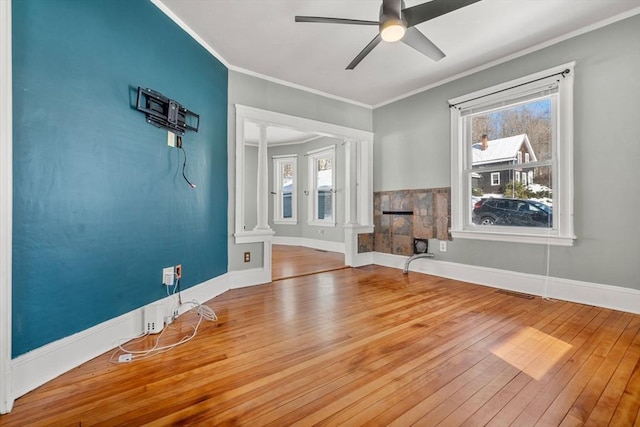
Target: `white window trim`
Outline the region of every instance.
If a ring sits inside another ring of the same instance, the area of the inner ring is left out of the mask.
[[[308,184],[308,225],[315,226],[330,226],[335,227],[337,223],[336,204],[336,154],[336,145],[332,145],[319,149],[310,151],[305,154],[308,156],[308,169],[309,173]],[[331,198],[332,202],[332,219],[328,220],[321,220],[317,219],[317,191],[316,186],[317,182],[316,175],[316,162],[318,159],[331,157],[333,166],[332,177],[332,186],[334,197]]]
[[[575,62],[571,62],[492,87],[449,100],[451,115],[451,195],[452,223],[451,234],[453,238],[568,246],[572,246],[575,238],[573,219],[574,215],[573,206],[573,87]],[[473,224],[467,224],[466,218],[470,215],[468,197],[471,193],[471,180],[465,172],[465,157],[467,148],[465,144],[460,109],[452,106],[460,106],[467,108],[476,104],[483,104],[513,97],[517,94],[543,87],[557,80],[559,85],[558,96],[558,117],[557,140],[562,142],[555,144],[555,163],[556,167],[553,171],[555,183],[554,200],[554,229],[542,229],[531,227],[507,227],[493,226],[489,229]],[[570,71],[563,76],[546,77],[551,75],[562,73],[565,69]]]
[[[273,184],[274,188],[273,201],[273,223],[280,225],[293,225],[297,224],[297,155],[283,155],[279,156],[273,156],[273,169],[274,175]],[[283,196],[282,189],[281,169],[282,165],[287,163],[292,163],[293,167],[292,203],[291,201],[292,217],[290,218],[283,218],[282,205],[281,200]]]
[[[490,176],[491,182],[491,186],[499,186],[500,184],[500,172],[492,172]],[[496,178],[494,181],[494,177]]]

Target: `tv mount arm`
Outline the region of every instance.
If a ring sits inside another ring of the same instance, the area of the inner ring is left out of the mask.
[[[166,129],[179,135],[183,135],[188,130],[198,132],[199,124],[199,115],[187,109],[174,100],[170,99],[158,92],[148,88],[144,89],[138,86],[138,93],[136,109],[142,112],[146,113],[146,118],[148,123],[158,127]]]

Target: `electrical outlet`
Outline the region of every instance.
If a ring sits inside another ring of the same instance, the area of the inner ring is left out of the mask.
[[[182,268],[181,264],[179,264],[175,266],[175,275],[176,279],[180,279],[182,274]]]
[[[163,277],[162,281],[163,285],[168,286],[173,286],[174,284],[174,267],[166,267],[168,268],[163,268],[162,273],[162,277]]]
[[[173,132],[169,131],[168,130],[167,141],[168,146],[172,147],[176,147],[175,146],[176,135]]]
[[[440,252],[447,252],[447,241],[439,241],[439,248]]]
[[[251,254],[250,252],[244,252],[244,262],[246,263],[250,262]]]

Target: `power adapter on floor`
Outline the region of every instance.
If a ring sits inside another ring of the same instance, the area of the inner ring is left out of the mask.
[[[123,354],[119,356],[118,361],[120,363],[128,363],[132,361],[132,354]]]

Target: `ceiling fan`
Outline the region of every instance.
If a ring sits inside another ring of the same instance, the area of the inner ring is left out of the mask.
[[[401,41],[437,62],[446,56],[439,48],[414,26],[474,3],[481,0],[434,0],[411,7],[406,8],[403,0],[383,0],[380,10],[380,16],[379,21],[372,21],[325,17],[301,16],[295,16],[295,22],[325,23],[363,25],[379,25],[379,32],[351,62],[345,69],[352,70],[383,40],[389,42]]]

